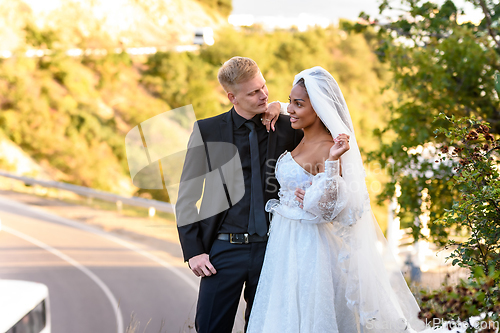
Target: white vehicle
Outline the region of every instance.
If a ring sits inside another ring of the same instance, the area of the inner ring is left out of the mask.
[[[0,332],[9,333],[50,333],[51,329],[50,320],[50,312],[48,290],[46,285],[39,283],[16,280],[0,280]]]
[[[199,28],[195,29],[195,33],[194,37],[193,44],[198,45],[209,45],[209,46],[214,44],[214,33],[213,29],[209,27],[204,27],[206,28]]]

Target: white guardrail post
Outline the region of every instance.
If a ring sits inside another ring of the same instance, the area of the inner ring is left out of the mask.
[[[154,200],[135,197],[127,197],[118,195],[81,186],[55,181],[42,180],[11,174],[4,171],[0,171],[0,176],[21,181],[30,185],[38,185],[47,188],[54,188],[71,192],[87,197],[87,202],[91,202],[95,198],[115,203],[119,212],[121,212],[124,203],[125,204],[138,207],[143,207],[148,209],[148,216],[153,217],[157,211],[170,213],[174,213],[173,206],[169,203]]]

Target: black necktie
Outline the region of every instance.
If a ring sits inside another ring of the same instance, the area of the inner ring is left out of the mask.
[[[251,178],[251,199],[248,232],[251,235],[256,233],[260,236],[267,234],[267,224],[264,209],[264,201],[262,183],[260,168],[260,162],[259,145],[255,125],[251,120],[244,123],[250,129],[249,140],[250,144],[251,162],[252,177]]]

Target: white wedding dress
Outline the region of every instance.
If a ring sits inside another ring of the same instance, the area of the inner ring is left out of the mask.
[[[348,308],[345,297],[346,277],[337,261],[342,247],[343,239],[335,234],[334,226],[330,221],[345,207],[345,183],[338,173],[338,162],[327,162],[325,173],[313,176],[296,163],[290,152],[285,152],[279,159],[276,166],[276,176],[280,184],[280,201],[272,200],[267,203],[266,210],[273,212],[268,245],[247,331],[249,333],[304,332],[317,333],[340,332],[345,333],[358,332],[356,314]],[[306,190],[304,209],[300,208],[294,193],[297,187]]]
[[[355,256],[351,248],[351,234],[344,231],[351,229],[352,219],[348,219],[340,220],[334,220],[346,206],[347,189],[346,184],[340,175],[337,161],[325,163],[325,172],[313,175],[304,170],[293,158],[290,152],[285,152],[278,160],[276,166],[276,176],[280,184],[279,200],[269,200],[265,210],[273,213],[266,253],[250,317],[247,333],[274,333],[278,332],[295,333],[414,332],[404,314],[411,312],[398,297],[409,300],[410,304],[415,301],[405,286],[391,285],[389,276],[381,277],[380,273],[382,264],[367,258],[376,268],[370,267],[370,262],[364,262],[360,271],[352,261]],[[305,189],[304,205],[301,209],[294,193],[297,187]],[[363,308],[361,321],[357,310],[361,301]],[[364,270],[364,276],[358,276]]]

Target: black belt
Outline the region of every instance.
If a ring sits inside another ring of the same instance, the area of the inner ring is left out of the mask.
[[[264,242],[268,240],[268,235],[263,236],[255,235],[250,235],[247,233],[240,234],[226,233],[222,233],[217,235],[219,240],[229,241],[230,243],[237,244],[245,244],[255,242]]]

